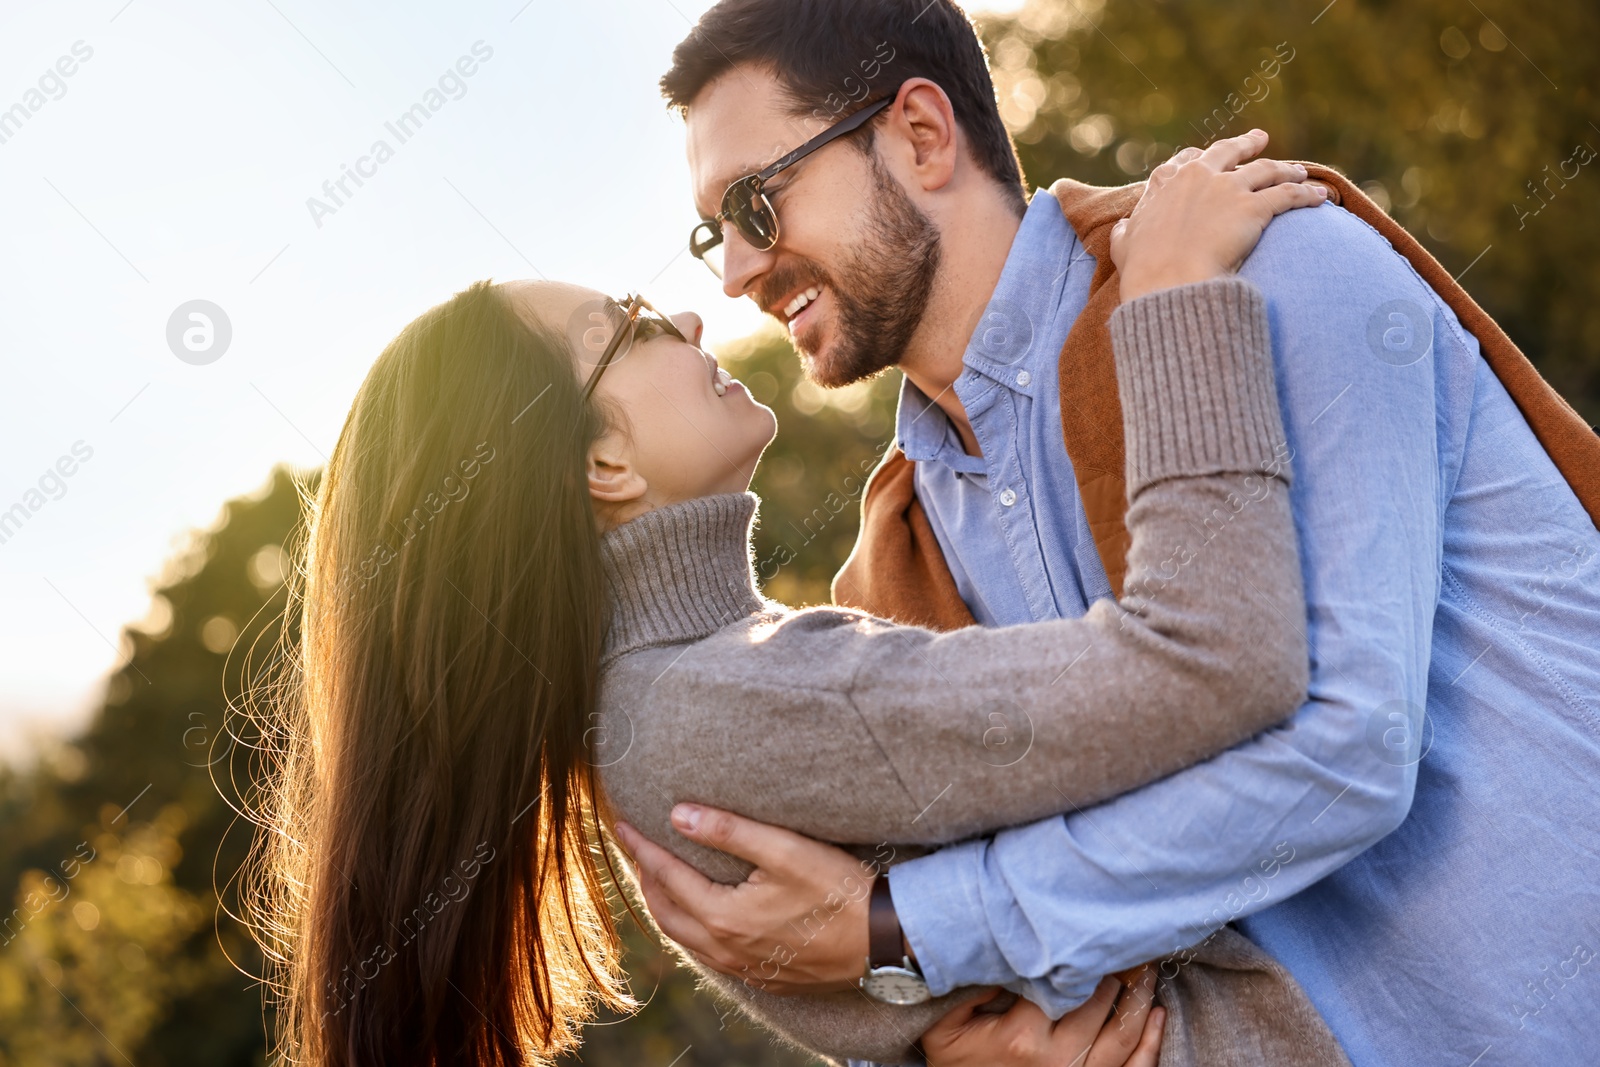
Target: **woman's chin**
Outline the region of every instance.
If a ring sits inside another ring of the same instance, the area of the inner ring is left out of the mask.
[[[775,440],[778,428],[777,418],[772,409],[758,403],[755,405],[765,414],[765,427],[764,432],[761,436],[761,449],[762,453]]]
[[[742,383],[735,379],[728,385],[724,400],[752,409],[751,414],[752,422],[763,424],[765,428],[761,444],[762,449],[773,440],[777,431],[777,419],[773,409],[757,400],[749,392]]]

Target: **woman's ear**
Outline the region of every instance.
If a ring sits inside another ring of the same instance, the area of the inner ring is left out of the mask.
[[[649,485],[634,465],[630,454],[623,441],[614,433],[606,433],[592,444],[588,453],[587,476],[590,495],[597,505],[607,510],[623,509],[643,499]]]

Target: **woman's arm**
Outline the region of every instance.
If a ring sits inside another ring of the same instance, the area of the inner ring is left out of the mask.
[[[1204,759],[1283,719],[1302,701],[1307,677],[1303,600],[1264,307],[1259,292],[1246,281],[1225,278],[1152,293],[1121,307],[1111,320],[1127,437],[1130,551],[1124,598],[1096,603],[1083,618],[940,634],[827,608],[789,614],[746,643],[718,635],[684,655],[669,649],[633,714],[639,737],[632,755],[608,773],[608,789],[636,797],[647,810],[626,815],[651,834],[664,833],[669,802],[692,799],[837,842],[936,844],[1091,804]],[[742,867],[704,867],[721,880],[738,881]]]

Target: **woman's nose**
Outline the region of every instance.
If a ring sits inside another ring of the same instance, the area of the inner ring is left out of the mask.
[[[699,348],[703,331],[703,320],[695,312],[682,312],[671,316],[671,320],[691,343]]]

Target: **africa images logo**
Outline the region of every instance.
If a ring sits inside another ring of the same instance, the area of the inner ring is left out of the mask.
[[[383,138],[374,141],[366,154],[357,158],[353,167],[342,163],[340,176],[325,181],[322,186],[323,199],[316,196],[307,197],[306,205],[315,226],[321,230],[324,217],[337,213],[354,195],[351,183],[358,189],[378,173],[378,167],[392,159],[396,153],[395,145],[403,145],[418,133],[426,122],[450,101],[462,99],[468,91],[467,80],[478,71],[480,63],[486,63],[494,54],[493,48],[480,39],[471,46],[471,55],[461,55],[454,65],[439,76],[435,86],[427,89],[419,100],[392,121],[385,123],[385,129],[394,138],[395,146]]]

